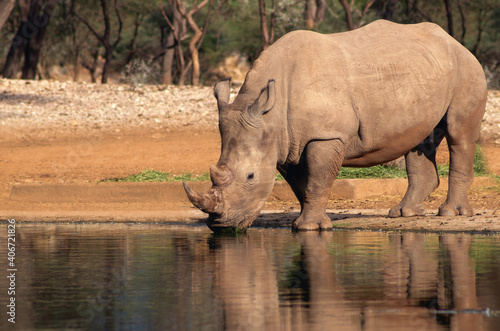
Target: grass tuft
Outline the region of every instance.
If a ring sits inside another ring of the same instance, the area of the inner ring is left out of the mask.
[[[485,155],[482,149],[479,145],[476,145],[475,149],[474,160],[474,172],[476,176],[481,176],[488,175],[489,173],[487,165],[487,160]]]
[[[103,181],[112,182],[166,182],[185,181],[189,182],[198,181],[209,181],[210,177],[208,171],[200,175],[195,175],[191,173],[184,173],[179,175],[175,175],[168,172],[162,172],[151,169],[147,169],[139,173],[123,178],[112,178]],[[379,165],[373,167],[363,168],[358,168],[342,167],[337,178],[342,179],[369,178],[407,178],[406,170],[395,167]],[[474,172],[476,176],[482,176],[489,175],[487,167],[486,158],[480,146],[476,145],[474,160]],[[439,177],[447,177],[449,173],[449,165],[438,164],[437,168]],[[285,180],[281,174],[276,174],[276,180]],[[496,179],[500,179],[497,175]]]
[[[134,174],[124,178],[110,178],[103,181],[110,182],[164,182],[187,181],[191,182],[196,181],[205,181],[210,180],[208,172],[204,173],[201,175],[195,175],[191,173],[185,173],[178,175],[174,175],[168,172],[163,172],[151,169],[147,169],[137,174]]]

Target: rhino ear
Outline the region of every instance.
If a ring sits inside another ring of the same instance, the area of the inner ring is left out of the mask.
[[[260,116],[258,115],[263,115],[270,111],[274,106],[276,99],[275,80],[269,80],[268,84],[261,92],[259,96],[255,102],[250,106],[249,111],[250,114]]]
[[[214,87],[214,94],[217,100],[219,110],[222,106],[229,104],[230,94],[230,90],[231,78],[229,78],[218,82]]]

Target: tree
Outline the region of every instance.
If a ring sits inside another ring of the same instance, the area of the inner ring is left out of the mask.
[[[164,17],[160,20],[161,42],[161,53],[156,57],[161,58],[160,67],[161,73],[160,82],[167,85],[173,83],[173,72],[174,62],[176,51],[178,54],[179,62],[182,62],[180,72],[184,71],[185,64],[184,57],[180,43],[184,37],[186,26],[186,21],[182,16],[177,7],[174,0],[169,0],[169,6],[163,6],[160,1],[160,9]]]
[[[474,45],[472,49],[472,53],[476,56],[478,55],[479,51],[479,46],[482,39],[482,35],[484,31],[485,22],[486,20],[486,16],[487,10],[485,10],[485,8],[480,7],[477,12],[477,30],[476,39]]]
[[[454,37],[454,33],[453,14],[453,10],[451,2],[451,0],[444,0],[445,7],[447,19],[448,33],[453,37]]]
[[[339,0],[340,3],[344,10],[345,14],[346,23],[348,30],[353,30],[360,27],[365,24],[364,19],[370,7],[374,4],[375,0],[367,0],[365,4],[360,11],[355,5],[354,0],[351,0],[351,4],[346,0]],[[355,22],[354,17],[354,13],[356,13],[358,17],[357,22]]]
[[[35,0],[30,4],[24,0],[20,0],[19,4],[21,15],[21,24],[12,42],[6,61],[3,72],[4,78],[15,78],[17,74],[19,63],[24,52],[25,60],[22,77],[24,79],[34,79],[36,74],[40,51],[42,47],[44,36],[57,0]]]
[[[461,27],[462,31],[461,36],[459,42],[463,45],[465,44],[466,26],[466,18],[465,13],[462,6],[462,0],[457,0],[457,5],[459,12],[461,20]]]
[[[199,46],[198,44],[202,39],[204,34],[197,24],[193,17],[198,11],[210,2],[210,7],[214,0],[203,0],[198,5],[196,0],[195,2],[189,11],[185,10],[184,6],[182,5],[181,0],[176,0],[177,9],[181,15],[185,18],[194,33],[189,43],[189,49],[191,56],[192,65],[193,69],[192,76],[192,85],[197,86],[199,85],[200,71],[199,55],[198,50]],[[184,72],[182,72],[179,82],[182,85],[184,81]],[[209,19],[210,15],[207,15],[207,23]]]
[[[385,4],[384,3],[384,8],[381,18],[384,19],[391,21],[393,20],[394,14],[396,10],[398,0],[387,0]]]
[[[15,0],[0,0],[0,31],[7,20],[15,4]]]
[[[262,49],[264,50],[268,48],[274,41],[275,24],[275,20],[276,0],[273,0],[272,5],[272,11],[270,21],[270,25],[268,29],[268,23],[266,5],[265,0],[258,0],[259,4],[260,24],[261,29]]]
[[[44,0],[35,0],[31,5],[29,17],[29,22],[34,22],[36,27],[38,25],[38,31],[30,39],[25,50],[25,59],[22,74],[22,79],[34,79],[36,75],[40,54],[46,30],[50,20],[53,11],[56,4],[56,0],[42,1]]]
[[[19,63],[27,43],[30,40],[27,38],[32,36],[27,34],[28,18],[30,6],[29,2],[25,0],[20,0],[18,3],[20,14],[21,21],[20,25],[12,42],[4,65],[3,73],[3,77],[8,78],[15,78],[17,74],[18,70]],[[32,23],[28,24],[32,26]]]
[[[98,33],[90,24],[88,21],[77,13],[74,8],[74,3],[72,6],[72,14],[84,24],[98,40],[102,44],[105,49],[105,61],[102,72],[101,83],[106,84],[108,80],[109,71],[112,60],[113,52],[121,39],[121,34],[123,26],[122,20],[119,12],[117,4],[117,0],[113,1],[115,14],[118,22],[118,29],[115,41],[113,43],[111,40],[111,18],[109,9],[108,4],[108,0],[100,0],[103,18],[104,20],[104,30],[102,34]]]
[[[326,0],[306,0],[305,13],[306,24],[309,29],[313,29],[315,25],[323,21],[325,15],[326,5]]]

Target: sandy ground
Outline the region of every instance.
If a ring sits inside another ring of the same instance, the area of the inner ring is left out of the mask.
[[[9,196],[13,185],[36,183],[94,183],[107,178],[124,177],[150,168],[175,174],[190,172],[200,174],[207,171],[210,165],[216,163],[220,152],[220,139],[217,130],[198,130],[186,129],[182,130],[158,131],[149,129],[137,130],[105,133],[105,132],[83,135],[69,133],[48,137],[45,132],[31,132],[28,138],[17,139],[5,138],[6,143],[0,146],[0,180],[2,187],[0,198],[0,210],[30,211],[31,220],[37,219],[33,215],[45,215],[44,220],[57,220],[58,211],[62,215],[67,215],[67,211],[79,211],[78,217],[84,217],[87,211],[97,211],[109,216],[104,220],[113,220],[113,215],[120,215],[120,220],[129,216],[140,220],[141,216],[159,219],[162,210],[167,211],[163,216],[184,219],[187,214],[199,218],[201,214],[192,214],[192,207],[183,203],[169,203],[153,202],[149,203],[39,204],[9,201]],[[347,214],[367,213],[379,217],[363,218],[358,221],[359,227],[370,228],[399,228],[403,223],[414,228],[441,231],[447,227],[438,219],[431,222],[423,220],[425,226],[414,220],[399,219],[395,221],[384,217],[388,209],[399,202],[401,195],[372,197],[359,200],[331,199],[328,207],[331,213]],[[471,203],[478,212],[488,211],[488,217],[482,220],[487,222],[500,217],[500,184],[493,187],[485,187],[470,189],[469,196]],[[274,211],[271,215],[283,224],[289,224],[300,208],[296,200],[282,201],[270,199],[264,209]],[[491,144],[484,147],[492,171],[500,175],[500,147]],[[446,188],[440,188],[424,202],[430,211],[437,209],[446,197]],[[454,230],[468,230],[471,223],[463,221],[463,225],[454,224]],[[443,147],[439,159],[446,160],[447,154]],[[274,223],[260,220],[256,224],[267,225]],[[340,221],[342,226],[356,223]],[[267,221],[272,216],[266,215]],[[186,215],[180,211],[186,210]]]
[[[96,182],[108,178],[123,177],[148,169],[153,169],[177,174],[189,172],[200,174],[208,171],[210,165],[216,163],[220,152],[220,138],[215,124],[212,119],[203,125],[191,124],[168,126],[167,114],[165,118],[136,125],[127,125],[122,122],[113,124],[105,123],[98,126],[83,124],[60,126],[53,123],[44,126],[43,121],[31,126],[29,115],[23,120],[26,125],[19,125],[20,119],[16,117],[14,122],[3,123],[0,137],[0,210],[23,210],[42,211],[54,213],[62,206],[26,205],[10,202],[9,198],[12,186],[16,184],[37,183],[79,183]],[[379,196],[361,200],[331,200],[329,206],[333,211],[350,209],[373,210],[386,210],[399,202],[402,196]],[[500,184],[492,187],[475,188],[469,191],[470,201],[477,211],[488,210],[495,220],[500,214]],[[491,172],[500,175],[500,145],[495,144],[496,136],[482,143],[485,151]],[[89,209],[108,211],[130,211],[153,210],[160,211],[166,208],[166,204],[157,203],[144,205],[110,205],[102,204]],[[264,209],[296,212],[300,205],[295,201],[274,201],[270,200]],[[446,189],[440,188],[425,201],[427,209],[436,210],[446,197]],[[441,148],[438,159],[442,162],[446,162],[447,156],[446,148]],[[370,226],[376,228],[388,223],[387,219],[383,217]],[[184,205],[174,206],[169,205],[168,209],[185,209],[191,212],[191,208]],[[62,209],[69,210],[80,210],[82,206],[66,206]],[[5,112],[5,100],[0,100],[0,105]],[[191,114],[185,118],[196,119],[196,114]],[[197,91],[204,95],[208,93],[206,89]],[[442,230],[443,225],[437,225],[435,230]],[[155,93],[165,93],[162,89]],[[52,107],[49,101],[46,107]]]

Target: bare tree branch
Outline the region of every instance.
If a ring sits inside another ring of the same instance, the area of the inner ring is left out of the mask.
[[[463,11],[461,0],[457,0],[457,5],[461,19],[461,25],[462,31],[460,39],[461,44],[463,45],[465,44],[466,26],[466,20],[464,10]]]
[[[259,0],[259,10],[260,18],[261,32],[262,46],[263,50],[267,49],[274,41],[274,35],[275,13],[275,8],[276,4],[275,0],[273,0],[273,11],[271,15],[271,23],[270,28],[268,28],[267,17],[267,12],[265,2],[265,0]]]
[[[168,15],[166,13],[161,0],[158,0],[160,7],[162,13],[168,25],[172,31],[175,31],[175,27],[174,26],[168,17]]]
[[[432,18],[421,10],[418,6],[416,0],[413,0],[412,5],[412,9],[421,16],[429,22],[433,22]]]
[[[97,32],[90,24],[90,23],[76,12],[72,2],[71,9],[71,13],[83,23],[96,37],[105,48],[105,63],[104,63],[101,81],[103,84],[107,83],[108,73],[112,59],[112,54],[114,50],[118,44],[121,40],[121,34],[123,26],[123,23],[118,9],[117,0],[114,0],[114,9],[118,22],[118,29],[117,36],[114,42],[110,42],[111,34],[111,22],[109,10],[107,0],[101,0],[101,6],[104,22],[104,31],[102,35]]]
[[[102,36],[90,25],[88,21],[81,16],[76,12],[75,13],[73,6],[71,9],[71,14],[81,21],[100,42],[104,44],[104,41],[103,36]]]
[[[118,8],[117,4],[117,0],[115,0],[114,3],[115,13],[117,17],[119,26],[117,36],[117,38],[113,44],[113,48],[117,46],[117,45],[121,40],[121,36],[123,25],[123,24]],[[104,1],[106,0],[102,0]]]
[[[14,7],[15,3],[15,0],[0,0],[0,31],[5,23],[9,17],[11,12]]]
[[[354,26],[352,16],[352,12],[351,5],[346,1],[348,0],[339,0],[339,1],[343,8],[345,13],[346,21],[347,26],[348,30],[354,30],[355,27]]]
[[[454,37],[454,33],[453,16],[453,12],[452,5],[450,0],[444,0],[445,8],[446,12],[448,29],[448,33],[453,37]]]
[[[191,9],[187,12],[182,8],[181,0],[175,0],[178,10],[181,14],[187,21],[194,34],[190,41],[189,46],[189,50],[190,50],[193,69],[192,78],[192,84],[196,86],[199,85],[200,70],[198,49],[197,42],[203,37],[203,33],[192,16],[211,1],[212,4],[213,0],[204,0],[197,4],[195,3]]]

